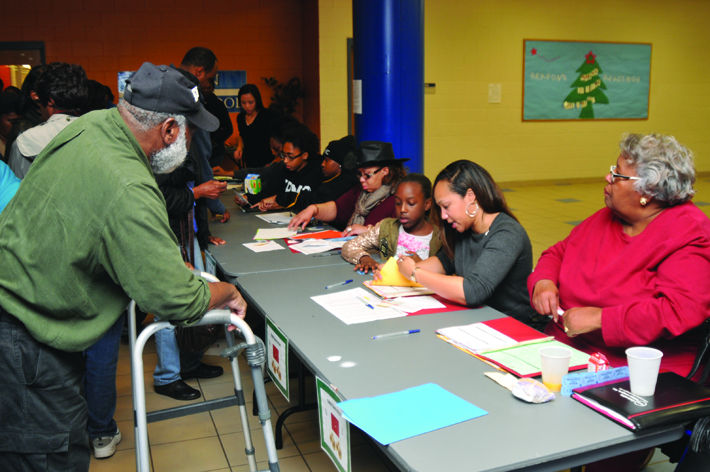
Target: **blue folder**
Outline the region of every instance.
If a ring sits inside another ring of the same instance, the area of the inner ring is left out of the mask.
[[[487,412],[455,395],[436,384],[429,383],[400,391],[374,397],[348,400],[338,403],[346,419],[382,444],[385,445],[485,415]]]

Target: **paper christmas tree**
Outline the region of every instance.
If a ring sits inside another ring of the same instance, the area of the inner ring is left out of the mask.
[[[580,74],[577,78],[570,86],[573,90],[568,94],[563,103],[565,109],[581,108],[579,118],[586,119],[594,119],[593,104],[609,104],[609,98],[601,91],[607,88],[600,76],[602,70],[596,60],[596,56],[590,51],[585,55],[585,59],[581,66],[575,71]]]

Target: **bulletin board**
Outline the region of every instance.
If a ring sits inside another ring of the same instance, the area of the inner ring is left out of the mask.
[[[648,120],[650,85],[651,55],[652,45],[648,43],[625,43],[541,40],[524,40],[522,121],[569,120]]]

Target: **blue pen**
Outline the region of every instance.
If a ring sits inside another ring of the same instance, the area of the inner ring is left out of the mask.
[[[408,330],[390,333],[378,335],[373,336],[372,339],[375,340],[392,337],[412,334],[419,333],[421,329],[410,329],[412,330]]]
[[[370,304],[368,300],[364,297],[362,297],[358,296],[357,298],[362,302],[369,308],[374,310],[376,308],[371,304]]]
[[[336,287],[345,285],[353,282],[353,279],[349,279],[344,281],[328,285],[325,286],[325,289],[330,289]]]

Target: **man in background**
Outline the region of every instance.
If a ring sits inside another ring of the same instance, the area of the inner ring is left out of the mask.
[[[21,133],[14,142],[8,156],[8,164],[18,178],[23,179],[35,158],[55,136],[77,117],[82,114],[88,102],[88,79],[82,66],[58,62],[48,64],[37,80],[34,89],[41,116],[44,122]]]
[[[210,49],[202,47],[193,47],[186,53],[181,62],[180,69],[192,75],[199,85],[201,93],[205,97],[214,90],[215,80],[218,70],[217,58]],[[219,182],[213,179],[212,165],[210,161],[213,149],[210,133],[198,129],[193,137],[193,141],[190,150],[200,168],[201,179],[195,185],[208,184],[211,190],[219,190],[220,195],[226,188],[226,182]],[[213,214],[222,215],[221,223],[228,221],[230,217],[229,213],[218,198],[207,197],[206,205]],[[213,238],[209,242],[220,245],[226,243],[218,238]]]
[[[8,91],[4,91],[0,93],[0,160],[7,162],[7,156],[11,148],[12,143],[16,135],[16,124],[19,118],[20,104],[21,100],[18,94]]]

